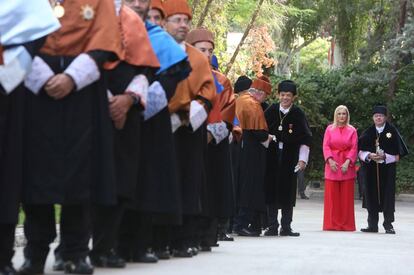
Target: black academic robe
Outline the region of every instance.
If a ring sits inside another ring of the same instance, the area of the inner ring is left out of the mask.
[[[263,212],[266,210],[265,197],[265,187],[264,183],[266,163],[266,148],[261,144],[268,139],[268,134],[266,130],[243,130],[240,155],[238,187],[238,207],[244,207],[256,211]]]
[[[237,194],[239,194],[239,186],[238,182],[239,176],[240,156],[241,148],[241,142],[238,142],[234,137],[233,140],[230,144],[229,146],[230,154],[231,165],[233,181],[233,186],[235,197],[235,209],[239,208],[238,207],[238,200]]]
[[[116,204],[116,192],[113,147],[112,122],[109,114],[106,82],[102,71],[101,78],[97,81],[78,91],[74,91],[61,100],[56,100],[48,96],[43,88],[37,96],[27,89],[26,112],[25,116],[27,124],[25,135],[25,145],[27,149],[25,153],[25,166],[23,200],[25,204],[83,204],[91,201],[100,204]],[[42,54],[40,56],[56,74],[62,73],[77,56],[53,56]],[[110,58],[111,53],[100,51],[90,51],[90,55],[100,67]]]
[[[118,129],[112,128],[114,136],[114,147],[117,189],[118,196],[123,200],[133,202],[137,200],[136,196],[139,173],[140,161],[142,155],[140,143],[142,134],[142,118],[141,111],[143,110],[141,104],[136,104],[128,112],[126,121],[123,129]],[[108,88],[114,96],[119,95],[124,93],[127,87],[136,75],[143,74],[151,81],[155,72],[150,68],[138,67],[130,65],[125,62],[121,62],[115,69],[108,71]]]
[[[298,161],[300,145],[305,145],[310,146],[312,134],[308,122],[304,113],[300,108],[294,105],[290,109],[289,113],[285,115],[279,111],[279,104],[273,104],[264,112],[269,129],[269,133],[276,136],[277,142],[271,142],[267,154],[266,177],[265,176],[266,187],[266,202],[270,204],[275,203],[279,209],[288,208],[295,206],[297,185],[296,182],[297,178],[294,172],[295,167]],[[283,142],[283,150],[278,150],[279,142]],[[279,131],[281,116],[283,120],[282,125],[282,131]]]
[[[395,211],[395,199],[396,177],[396,163],[377,163],[373,161],[368,162],[361,162],[360,172],[364,178],[363,182],[364,186],[363,207],[368,209],[368,211],[381,212],[386,212],[390,213]],[[398,131],[394,126],[387,122],[382,133],[378,135],[375,125],[371,126],[363,132],[359,139],[359,150],[372,152],[376,152],[376,148],[375,145],[377,137],[379,137],[379,147],[386,153],[392,155],[398,155],[402,157],[406,155],[408,151]]]
[[[153,214],[155,224],[176,224],[181,222],[182,209],[181,200],[181,191],[177,176],[177,169],[173,134],[171,130],[171,123],[170,114],[167,107],[146,121],[142,123],[141,151],[143,160],[140,165],[137,194],[137,210],[143,212]],[[168,100],[174,95],[178,82],[187,77],[192,68],[186,60],[172,66],[167,70],[156,76],[154,80],[159,81],[165,92]]]
[[[229,141],[227,137],[218,144],[213,141],[209,143],[207,150],[207,169],[206,167],[209,190],[209,195],[210,201],[209,210],[212,217],[227,218],[232,217],[235,213],[235,206],[234,189],[231,162]]]
[[[19,204],[21,200],[21,190],[24,171],[23,168],[23,142],[24,132],[23,132],[25,120],[24,119],[24,103],[26,92],[23,84],[20,84],[11,94],[7,95],[0,84],[0,223],[16,224],[18,219]],[[24,48],[31,54],[32,58],[38,50],[42,47],[45,39],[43,38],[24,44]]]

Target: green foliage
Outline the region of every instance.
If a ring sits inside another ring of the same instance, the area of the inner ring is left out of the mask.
[[[414,154],[409,154],[409,155],[402,159],[397,166],[397,180],[398,178],[397,185],[397,193],[410,192],[414,193],[414,175],[413,170],[414,172]]]
[[[316,40],[306,47],[301,50],[299,57],[295,59],[295,63],[299,62],[300,66],[299,69],[301,73],[319,72],[321,73],[326,72],[329,68],[327,57],[330,44],[327,40],[321,38],[317,38]]]

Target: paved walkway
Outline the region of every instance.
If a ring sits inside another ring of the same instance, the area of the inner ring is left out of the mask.
[[[246,274],[252,275],[273,274],[287,275],[292,274],[302,274],[329,275],[334,274],[355,275],[359,274],[392,275],[414,275],[414,203],[406,202],[397,202],[396,221],[394,225],[397,235],[386,235],[383,230],[377,234],[371,234],[358,232],[323,232],[321,228],[323,213],[323,203],[321,199],[315,198],[308,201],[299,200],[294,212],[293,229],[302,233],[300,238],[282,237],[262,237],[258,238],[236,237],[236,242],[220,242],[220,247],[214,249],[212,253],[202,253],[191,259],[173,259],[155,264],[130,264],[125,270],[118,270],[96,269],[95,274],[119,274],[182,275],[193,274],[197,275]],[[360,201],[356,201],[356,221],[358,230],[366,225],[366,212],[360,207]],[[22,262],[22,249],[19,247],[15,260],[15,265],[20,266]],[[52,257],[48,258],[46,273],[51,273]]]

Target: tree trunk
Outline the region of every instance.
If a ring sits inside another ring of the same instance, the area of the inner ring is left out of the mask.
[[[228,74],[228,73],[231,69],[243,44],[255,22],[259,13],[261,7],[264,1],[265,0],[259,0],[259,1],[254,12],[253,13],[250,21],[246,28],[242,38],[239,43],[233,55],[228,64],[224,74]]]
[[[290,77],[291,73],[291,66],[294,56],[298,54],[301,50],[313,42],[318,38],[316,37],[306,41],[299,46],[297,47],[292,47],[289,45],[284,45],[283,47],[283,51],[286,55],[278,57],[278,63],[275,70],[276,70],[276,74],[288,77]]]
[[[213,1],[214,0],[208,0],[201,15],[200,16],[199,20],[197,24],[197,27],[201,27],[202,26],[207,15],[210,7]]]
[[[397,61],[393,64],[391,72],[391,78],[390,82],[387,97],[388,95],[388,100],[392,100],[395,96],[395,93],[397,89],[398,76],[397,71],[400,65],[399,61]],[[400,12],[398,24],[396,29],[397,33],[396,35],[400,35],[402,32],[403,28],[404,28],[407,17],[407,8],[408,0],[400,0]]]

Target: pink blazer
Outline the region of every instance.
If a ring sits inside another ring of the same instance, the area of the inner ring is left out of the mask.
[[[325,179],[340,181],[353,179],[356,177],[355,164],[357,157],[358,139],[356,130],[353,126],[337,127],[334,128],[332,125],[329,125],[326,130],[324,135],[323,146],[323,151],[325,162]],[[335,172],[332,171],[327,161],[330,157],[338,163],[338,170]],[[346,159],[350,159],[350,164],[346,173],[342,173],[341,166],[345,161]]]

